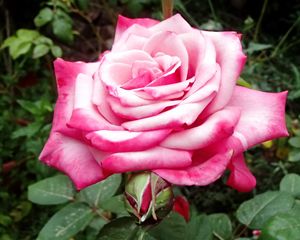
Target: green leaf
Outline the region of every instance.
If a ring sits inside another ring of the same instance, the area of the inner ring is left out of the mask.
[[[14,45],[10,45],[9,49],[9,53],[14,60],[23,55],[29,52],[31,48],[32,44],[31,42],[26,42],[18,41],[17,43],[16,41]]]
[[[259,239],[262,240],[286,240],[299,239],[300,233],[300,220],[299,216],[296,216],[290,212],[286,212],[288,213],[281,213],[274,216],[266,223],[262,229],[262,231],[261,235]]]
[[[300,137],[293,137],[288,140],[290,141],[288,141],[290,145],[296,148],[300,148]]]
[[[274,47],[270,44],[265,44],[250,42],[248,48],[244,51],[247,53],[252,54],[253,52],[265,50]]]
[[[128,215],[128,213],[125,207],[124,201],[124,197],[122,193],[121,195],[119,195],[112,197],[107,201],[106,201],[101,204],[101,208],[107,211],[109,211],[116,214],[121,215]]]
[[[54,45],[53,44],[53,41],[49,38],[42,35],[39,36],[39,37],[34,40],[34,44],[36,45],[43,44],[50,46]]]
[[[34,30],[26,29],[19,29],[16,33],[17,37],[23,41],[31,42],[35,40],[40,35],[38,31]]]
[[[173,212],[171,212],[168,216],[163,219],[160,223],[149,231],[149,234],[156,238],[160,240],[171,240],[169,239],[176,240],[181,240],[185,238],[185,230],[187,225],[183,217],[177,213]]]
[[[42,9],[41,9],[37,16],[34,18],[34,22],[37,27],[40,27],[46,24],[52,20],[53,18],[53,13],[52,9],[51,9],[47,7]]]
[[[231,222],[228,216],[225,214],[219,213],[221,214],[213,214],[209,215],[209,220],[214,236],[215,236],[219,239],[232,239],[232,227]]]
[[[20,40],[15,36],[11,36],[11,37],[6,38],[1,46],[1,49],[8,47],[10,47],[12,45],[19,45]]]
[[[237,85],[245,87],[250,88],[252,87],[250,83],[247,82],[247,81],[240,77],[237,81]]]
[[[45,55],[49,52],[50,49],[49,46],[48,46],[44,44],[38,44],[40,45],[36,45],[33,50],[33,59],[36,59],[41,57]]]
[[[105,225],[101,230],[99,235],[97,239],[106,240],[134,240],[137,233],[139,229],[137,225],[135,223],[132,217],[122,217],[122,218],[118,218]]]
[[[212,228],[211,228],[208,216],[203,214],[202,215],[196,216],[192,218],[191,219],[188,224],[186,230],[186,238],[184,239],[189,240],[200,239],[211,240],[213,236]]]
[[[288,192],[289,193],[295,197],[300,197],[300,176],[292,173],[287,175],[281,180],[280,185],[280,191]]]
[[[121,182],[122,178],[120,174],[115,174],[102,181],[84,189],[79,193],[80,196],[80,200],[87,202],[90,206],[95,207],[101,207],[101,204],[106,202],[107,201],[115,194],[119,187]]]
[[[54,57],[61,57],[63,53],[61,48],[59,46],[53,45],[55,46],[51,46],[51,52]]]
[[[37,240],[66,240],[73,236],[80,231],[86,227],[93,218],[93,213],[91,208],[82,203],[71,203],[59,211],[54,215],[51,218],[42,229],[38,236]]]
[[[13,132],[12,133],[11,138],[14,139],[21,137],[25,137],[23,136],[29,137],[29,138],[33,136],[40,130],[43,125],[43,123],[37,122],[33,122],[25,127],[21,127],[17,129]]]
[[[260,194],[249,200],[241,204],[237,211],[237,217],[239,221],[247,226],[252,229],[261,229],[263,225],[268,219],[276,214],[281,212],[285,212],[291,209],[294,203],[294,200],[292,196],[288,194],[276,191],[270,191],[265,193]]]
[[[291,151],[290,150],[288,157],[288,161],[292,162],[296,162],[300,161],[300,151],[299,149],[295,149]]]
[[[74,189],[72,183],[67,176],[63,175],[58,175],[53,177],[47,178],[43,180],[29,186],[28,191],[28,199],[33,202],[39,204],[46,205],[66,203],[67,202],[74,199],[75,190]]]
[[[71,20],[67,17],[65,17],[69,15],[58,14],[55,14],[53,19],[52,24],[53,33],[61,40],[67,43],[71,43],[72,42],[74,38],[72,28],[72,20],[70,21]]]

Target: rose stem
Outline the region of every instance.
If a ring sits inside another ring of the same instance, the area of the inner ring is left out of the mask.
[[[166,19],[172,16],[173,14],[173,0],[163,0],[161,1],[162,3],[162,7],[163,15],[164,19]]]

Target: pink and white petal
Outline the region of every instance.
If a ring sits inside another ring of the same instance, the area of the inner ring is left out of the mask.
[[[150,39],[146,42],[143,48],[144,51],[148,52],[151,56],[155,56],[158,53],[163,53],[172,56],[176,56],[180,59],[181,63],[180,72],[181,77],[181,81],[185,81],[187,79],[188,65],[189,67],[188,56],[187,51],[181,39],[175,33],[168,31],[164,32],[159,32],[152,35]]]
[[[143,27],[148,28],[155,25],[159,23],[159,21],[153,19],[145,18],[138,18],[132,19],[119,15],[118,18],[116,29],[114,44],[119,41],[119,40],[127,29],[131,27],[133,26],[131,25],[139,25]],[[134,33],[139,33],[138,31]]]
[[[214,182],[215,181],[220,178],[226,169],[229,162],[232,156],[233,152],[231,149],[229,152],[217,154],[208,159],[199,159],[195,160],[198,164],[182,169],[174,170],[176,169],[159,169],[152,171],[157,174],[161,177],[169,182],[178,185],[192,186],[190,185],[204,186]]]
[[[156,99],[162,99],[160,98],[168,99],[168,96],[178,93],[182,93],[183,92],[194,82],[195,78],[192,78],[185,81],[161,86],[157,86],[153,87],[148,86],[142,89],[144,91]]]
[[[162,31],[170,31],[175,33],[178,34],[192,31],[192,27],[182,18],[180,14],[176,14],[171,17],[149,28],[149,30],[153,33],[159,32]]]
[[[58,133],[52,133],[45,146],[39,158],[43,162],[50,166],[54,167],[61,171],[65,173],[71,178],[75,185],[78,190],[82,189],[106,178],[108,174],[104,172],[101,167],[90,152],[88,147],[84,144],[78,141],[68,137],[62,135]]]
[[[102,130],[88,133],[86,137],[90,142],[92,146],[102,151],[111,152],[123,152],[140,151],[148,149],[157,146],[161,141],[167,137],[171,130],[160,130],[141,132],[117,131]]]
[[[131,120],[144,118],[157,115],[158,114],[164,110],[165,108],[177,105],[181,101],[168,101],[158,102],[151,104],[134,107],[127,107],[121,104],[120,104],[119,100],[110,97],[109,99],[108,97],[108,101],[113,112],[118,116],[125,119],[129,119]]]
[[[108,93],[111,97],[114,97],[119,100],[121,104],[125,106],[132,107],[142,106],[155,103],[156,101],[150,99],[146,99],[140,96],[137,92],[129,90],[126,90],[120,87],[109,87],[111,86],[107,87]]]
[[[234,91],[231,99],[228,105],[229,106],[237,107],[241,109],[241,117],[235,129],[235,135],[240,138],[246,148],[249,148],[255,145],[263,142],[269,140],[280,137],[288,136],[288,133],[285,122],[285,105],[287,92],[275,93],[268,93],[237,86]]]
[[[196,70],[195,75],[195,81],[191,88],[187,93],[184,98],[186,98],[198,91],[201,87],[205,86],[205,85],[214,75],[217,71],[219,67],[217,63],[216,62],[216,51],[214,46],[212,42],[209,38],[205,37],[204,38],[205,42],[204,40],[205,45],[203,51],[204,51],[201,56],[201,60],[199,60]]]
[[[119,173],[124,172],[144,170],[158,169],[158,168],[162,169],[167,168],[173,169],[185,167],[189,166],[191,163],[191,153],[186,151],[176,150],[160,147],[156,147],[143,151],[114,153],[105,159],[101,162],[103,169],[109,172]]]
[[[94,131],[104,129],[120,129],[121,127],[113,125],[101,116],[97,109],[94,105],[92,101],[93,93],[94,79],[87,75],[79,74],[77,78],[75,83],[74,104],[74,109],[72,113],[71,117],[67,124],[69,127],[81,130],[88,131]]]
[[[256,184],[256,180],[255,178],[246,165],[244,159],[243,154],[239,154],[232,159],[231,162],[228,167],[231,170],[230,175],[228,180],[226,184],[235,189],[241,192],[248,192],[255,188]]]
[[[214,92],[218,92],[220,86],[221,74],[222,74],[221,71],[220,67],[217,65],[216,66],[216,72],[208,82],[202,87],[201,87],[195,92],[191,94],[182,101],[182,103],[193,103],[201,101],[206,98]]]
[[[125,51],[137,49],[135,50],[141,50],[143,47],[148,38],[148,31],[142,27],[138,26],[134,25],[136,26],[132,26],[122,37],[119,41],[114,43],[112,47],[112,51],[115,52],[120,52]],[[141,35],[141,30],[145,32],[144,34],[142,33]]]
[[[115,116],[107,102],[108,94],[108,93],[105,87],[99,78],[98,74],[95,74],[94,79],[93,92],[92,101],[93,103],[97,108],[100,114],[111,124],[120,126],[121,122],[119,118]]]
[[[99,112],[97,114],[97,110],[93,110],[93,111],[81,108],[73,110],[72,115],[70,119],[67,124],[68,127],[79,130],[87,132],[102,130],[106,129],[107,130],[122,130],[122,127],[112,124],[105,119]]]
[[[118,86],[123,84],[130,80],[132,78],[131,73],[131,65],[130,65],[126,63],[118,62],[114,62],[116,63],[105,63],[101,65],[100,72],[99,70],[101,80],[107,85],[112,86]]]
[[[99,62],[94,63],[72,62],[68,62],[61,59],[57,59],[54,63],[54,67],[57,84],[58,92],[58,99],[56,103],[52,127],[52,132],[60,131],[69,136],[80,138],[77,131],[69,128],[66,125],[71,116],[73,108],[74,100],[74,95],[75,83],[77,76],[81,73],[85,74],[88,76],[92,76],[95,72],[99,66]]]
[[[237,108],[226,108],[219,111],[212,115],[199,126],[185,130],[173,133],[166,138],[160,145],[164,147],[171,148],[186,150],[195,150],[206,147],[232,135],[234,131],[234,128],[238,121],[240,116],[240,110]]]
[[[192,31],[182,34],[180,34],[179,37],[183,42],[186,48],[188,55],[189,63],[188,76],[194,76],[198,67],[203,61],[202,61],[204,57],[205,51],[205,47],[206,43],[201,31],[194,29],[190,30]]]
[[[169,128],[174,129],[179,128],[184,125],[190,125],[197,119],[199,115],[207,105],[211,101],[214,96],[214,93],[205,99],[201,102],[195,103],[191,103],[179,105],[167,111],[161,113],[155,116],[150,117],[142,119],[124,122],[121,126],[131,131],[144,131]]]
[[[233,32],[209,32],[203,31],[204,36],[211,39],[214,45],[216,50],[217,62],[221,67],[222,75],[220,89],[216,97],[206,110],[204,114],[208,115],[220,109],[226,105],[229,101],[233,92],[238,78],[241,72],[246,61],[246,57],[242,51],[242,48],[240,40],[237,34]]]

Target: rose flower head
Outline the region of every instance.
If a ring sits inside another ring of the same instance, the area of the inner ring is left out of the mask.
[[[112,174],[147,170],[153,172],[170,183],[181,185],[207,185],[219,179],[227,168],[230,172],[227,184],[240,191],[249,191],[255,187],[255,178],[246,166],[243,156],[244,151],[255,145],[271,139],[288,135],[285,123],[285,104],[287,92],[271,93],[254,90],[235,85],[246,60],[241,46],[240,35],[235,32],[217,32],[201,31],[191,26],[178,14],[160,22],[152,19],[131,19],[120,16],[118,20],[114,42],[111,50],[103,53],[98,61],[92,63],[78,62],[68,62],[58,58],[54,63],[58,92],[58,98],[55,108],[52,129],[48,140],[40,156],[41,161],[66,173],[73,181],[79,190],[104,179]]]

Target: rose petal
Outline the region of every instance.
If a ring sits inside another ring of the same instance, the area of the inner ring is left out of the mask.
[[[98,131],[92,132],[86,135],[86,138],[90,141],[93,146],[102,151],[113,152],[118,152],[139,151],[154,147],[158,145],[170,132],[170,130],[161,130],[141,132],[117,131],[102,130]]]
[[[214,45],[216,50],[217,62],[221,67],[222,75],[221,83],[219,91],[216,97],[206,110],[205,113],[207,115],[220,109],[226,105],[229,101],[231,97],[238,78],[241,72],[246,60],[246,56],[243,54],[240,40],[236,33],[232,32],[210,32],[202,31],[204,36],[211,39]]]
[[[123,16],[119,15],[118,18],[115,35],[114,44],[118,42],[125,31],[133,25],[138,25],[148,28],[155,25],[159,23],[159,21],[153,19],[145,18],[137,18],[133,19],[127,18]],[[138,33],[137,31],[136,33]]]
[[[40,155],[39,159],[49,165],[56,168],[61,171],[67,174],[72,180],[75,184],[76,188],[79,190],[95,183],[104,179],[109,175],[103,172],[101,167],[93,157],[86,145],[78,141],[68,137],[62,135],[58,133],[52,133]]]
[[[89,76],[80,73],[77,78],[75,83],[74,102],[74,109],[71,117],[67,124],[67,126],[81,130],[88,131],[94,131],[104,129],[120,129],[120,126],[116,126],[111,124],[99,114],[98,110],[97,110],[92,101],[93,93],[93,78]]]
[[[205,47],[203,50],[204,52],[202,53],[201,58],[197,64],[195,75],[195,81],[191,88],[187,93],[184,98],[186,98],[198,91],[201,87],[205,86],[205,85],[209,80],[213,78],[214,74],[218,71],[219,67],[217,63],[216,62],[216,51],[214,46],[212,42],[209,38],[205,37],[204,39]]]
[[[99,62],[94,63],[72,62],[68,62],[61,59],[57,59],[54,63],[54,67],[57,84],[58,90],[58,99],[55,108],[53,121],[51,133],[58,131],[72,137],[78,138],[82,137],[78,131],[68,128],[66,125],[70,118],[72,113],[74,100],[74,91],[75,81],[77,77],[80,73],[86,74],[88,76],[92,76],[95,72],[99,66]]]
[[[143,131],[168,128],[176,129],[185,124],[190,126],[194,122],[202,111],[204,109],[214,96],[212,93],[211,95],[204,99],[200,102],[196,103],[190,103],[179,105],[172,109],[161,113],[155,116],[150,117],[142,119],[125,122],[121,126],[131,131]]]
[[[183,42],[186,48],[188,54],[189,64],[188,72],[188,76],[194,76],[198,67],[203,61],[203,60],[205,53],[206,43],[201,31],[194,29],[190,30],[192,31],[182,34],[178,35],[178,36]],[[209,55],[213,58],[213,56]]]
[[[186,151],[174,150],[161,147],[155,147],[145,151],[129,152],[124,152],[116,153],[111,155],[107,158],[102,161],[102,167],[106,170],[110,172],[118,173],[132,171],[147,170],[161,168],[169,168],[174,169],[189,166],[191,163],[191,154]]]
[[[165,32],[159,32],[153,35],[145,44],[143,48],[144,51],[148,52],[151,56],[155,56],[156,54],[161,52],[168,55],[172,56],[176,56],[180,59],[181,63],[180,72],[181,81],[183,81],[187,79],[188,64],[188,55],[185,47],[183,43],[179,37],[175,34],[171,32],[167,31]]]
[[[200,163],[196,165],[179,170],[161,169],[154,170],[153,172],[157,174],[164,179],[171,183],[179,185],[189,185],[187,186],[193,185],[204,186],[209,184],[215,181],[221,177],[227,166],[232,156],[233,152],[231,149],[229,152],[223,153],[218,154],[206,160],[202,159],[197,159]]]
[[[156,24],[149,28],[149,30],[153,33],[159,32],[162,31],[170,31],[175,33],[178,34],[192,31],[192,27],[182,18],[180,14],[175,14],[169,18]]]
[[[287,92],[275,93],[268,93],[237,86],[234,91],[232,98],[227,106],[239,107],[241,110],[241,117],[235,129],[235,135],[243,142],[245,149],[268,140],[280,137],[288,136],[288,132],[286,128],[285,119],[285,105]]]
[[[237,190],[241,192],[248,192],[252,190],[256,185],[256,180],[255,178],[249,170],[246,165],[244,161],[244,158],[242,154],[239,154],[231,160],[231,164],[230,162],[228,169],[229,168],[231,172],[228,180],[226,184]]]
[[[134,119],[139,119],[148,117],[156,115],[163,111],[165,108],[173,106],[179,104],[180,101],[172,101],[160,102],[158,101],[155,103],[147,105],[134,107],[127,107],[122,105],[119,100],[113,98],[109,98],[107,99],[110,104],[112,111],[118,116],[122,118],[133,120]]]
[[[235,126],[239,119],[240,115],[240,110],[236,108],[226,108],[213,114],[200,125],[196,127],[181,131],[173,133],[164,140],[160,145],[164,147],[171,148],[187,150],[193,150],[200,149],[219,141],[233,134]]]

